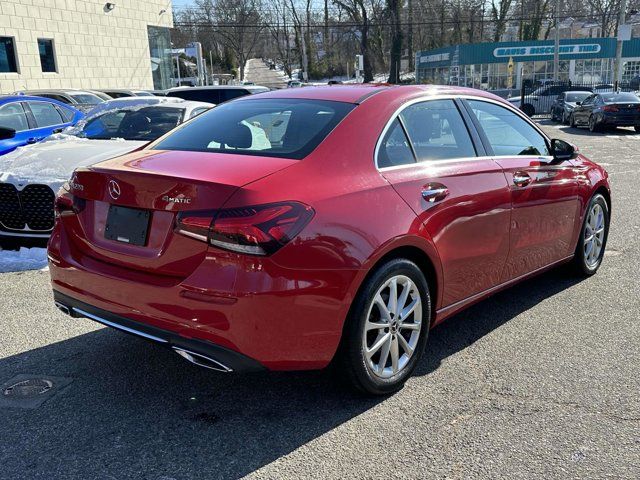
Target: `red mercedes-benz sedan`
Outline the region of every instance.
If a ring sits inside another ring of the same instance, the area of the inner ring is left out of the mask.
[[[582,274],[594,274],[602,261],[608,233],[611,203],[607,172],[563,140],[551,140],[523,114],[492,94],[454,87],[412,86],[334,86],[276,91],[225,103],[191,120],[139,151],[77,171],[56,201],[58,219],[49,244],[50,269],[56,305],[71,316],[83,317],[166,345],[195,364],[223,371],[320,369],[333,362],[355,387],[375,395],[400,389],[424,353],[429,329],[467,306],[518,281],[570,260]]]

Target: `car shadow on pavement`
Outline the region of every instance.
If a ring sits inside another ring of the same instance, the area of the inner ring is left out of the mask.
[[[96,331],[0,360],[0,380],[4,381],[17,374],[38,374],[73,378],[72,384],[35,410],[0,408],[0,419],[3,425],[0,459],[5,474],[26,478],[171,478],[182,479],[239,478],[270,463],[373,408],[385,399],[362,397],[335,385],[331,371],[240,375],[219,374],[190,365],[166,349],[109,329]],[[428,355],[418,368],[417,375],[424,375],[438,368],[443,360],[468,346],[541,301],[575,284],[578,280],[557,269],[495,296],[456,316],[433,330],[428,343]]]
[[[628,136],[634,136],[639,134],[632,128],[609,128],[595,132],[591,132],[587,127],[570,127],[572,126],[561,124],[547,119],[545,120],[537,120],[536,123],[546,126],[555,127],[561,131],[575,135],[582,136],[605,136],[609,135]]]

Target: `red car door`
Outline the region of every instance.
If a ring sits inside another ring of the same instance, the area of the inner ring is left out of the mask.
[[[573,253],[575,246],[575,229],[579,214],[578,183],[573,165],[570,160],[556,161],[551,157],[547,140],[530,122],[511,110],[491,102],[469,99],[466,103],[477,122],[487,150],[492,150],[496,162],[502,166],[511,191],[512,207],[510,238],[510,252],[501,281],[507,281],[521,276],[565,258]]]
[[[377,164],[382,174],[417,214],[435,245],[441,260],[443,280],[440,307],[446,307],[498,284],[508,255],[509,244],[510,192],[501,167],[490,158],[477,156],[476,148],[483,149],[475,131],[469,131],[455,102],[450,99],[435,99],[412,104],[405,108],[389,126],[378,148]]]

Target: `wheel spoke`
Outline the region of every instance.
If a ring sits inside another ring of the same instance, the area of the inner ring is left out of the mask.
[[[392,344],[392,339],[390,334],[385,336],[385,341],[381,350],[379,363],[378,368],[378,372],[381,374],[385,367],[388,359]]]
[[[400,346],[407,355],[410,356],[412,355],[414,350],[413,350],[402,334],[398,334],[397,337]]]
[[[406,303],[413,285],[410,281],[408,281],[403,285],[403,289],[397,304],[397,311],[393,313],[397,316],[400,314]]]
[[[389,285],[389,298],[387,308],[389,312],[395,315],[397,312],[398,293],[397,290],[397,278],[394,277],[391,281]]]
[[[401,313],[400,314],[400,320],[403,321],[409,317],[414,311],[419,303],[419,297],[413,299],[411,303],[403,309]]]
[[[390,326],[387,322],[374,322],[367,320],[366,324],[365,325],[365,331],[368,331],[376,329],[381,330]]]
[[[398,371],[399,356],[398,335],[394,335],[392,338],[390,348],[392,366],[392,370],[394,374]]]
[[[366,355],[368,359],[372,359],[370,358],[384,345],[389,342],[391,335],[390,333],[386,333],[378,338],[372,347],[366,351]],[[388,351],[388,346],[387,349]]]
[[[374,299],[374,302],[378,307],[382,317],[384,317],[385,320],[389,321],[390,319],[390,313],[388,308],[386,304],[379,293],[378,293]]]
[[[401,323],[399,327],[399,329],[409,330],[416,331],[420,329],[420,323],[411,323],[407,322],[405,323]]]

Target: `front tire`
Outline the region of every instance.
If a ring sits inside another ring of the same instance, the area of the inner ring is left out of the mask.
[[[635,126],[634,127],[635,132],[640,133],[640,126],[637,125]]]
[[[609,207],[605,198],[602,194],[597,194],[592,197],[587,208],[577,245],[574,258],[574,266],[578,273],[589,276],[595,274],[601,265],[604,254],[609,231],[610,215]]]
[[[592,132],[598,132],[600,129],[600,127],[595,117],[596,116],[591,115],[589,118],[589,130]]]
[[[575,117],[573,113],[571,113],[569,117],[569,126],[572,128],[577,128],[577,125],[575,121]]]
[[[365,282],[354,302],[346,325],[337,363],[338,368],[351,386],[364,393],[375,395],[386,395],[400,390],[415,368],[424,351],[430,325],[431,303],[427,281],[417,265],[406,259],[393,259],[380,266]]]

